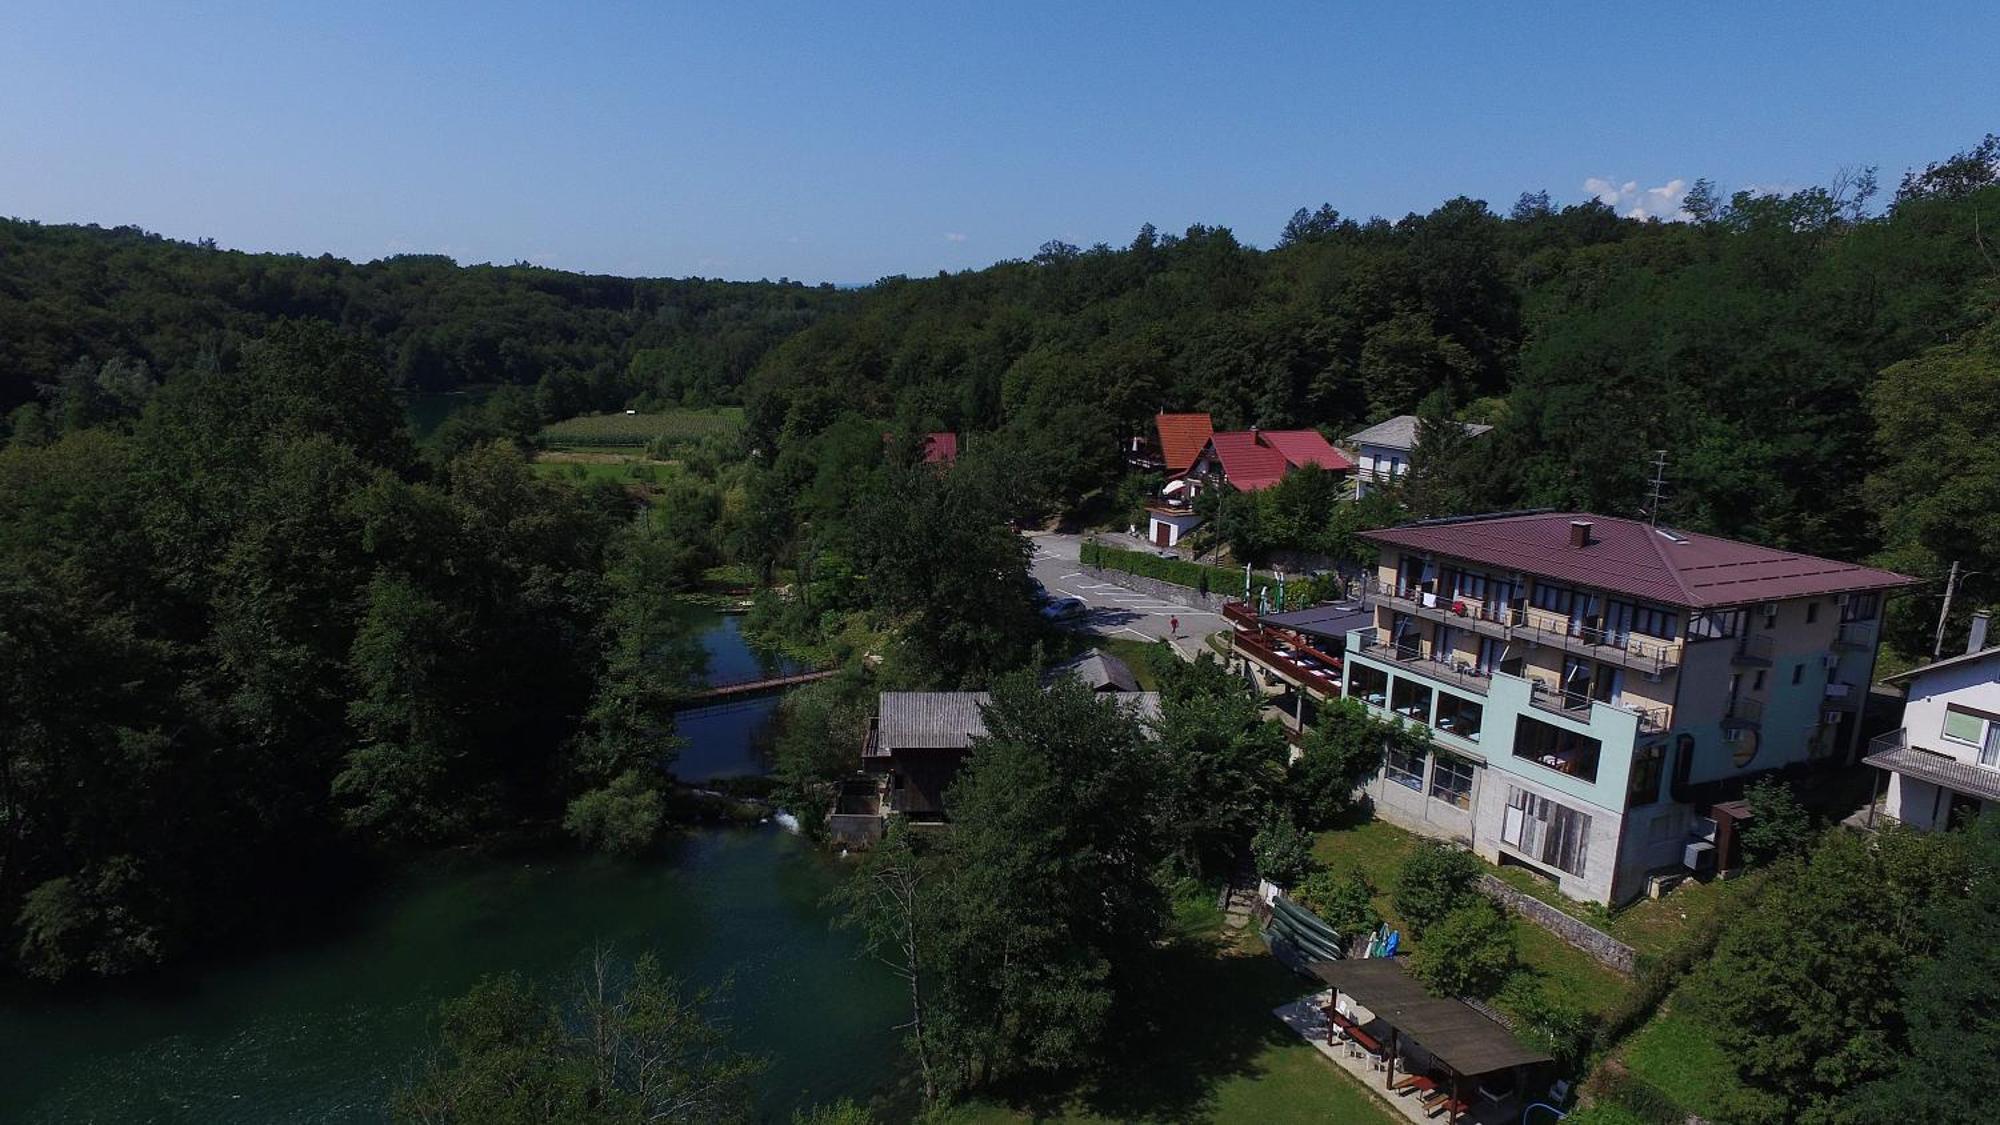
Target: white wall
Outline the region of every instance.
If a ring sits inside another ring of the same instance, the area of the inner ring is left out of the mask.
[[[1943,738],[1942,734],[1947,702],[1993,714],[2000,714],[2000,652],[1983,659],[1922,674],[1910,684],[1903,719],[1906,744],[1953,757],[1969,764],[1977,764],[1978,748]]]

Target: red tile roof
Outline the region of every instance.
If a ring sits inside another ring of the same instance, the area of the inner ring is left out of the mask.
[[[1664,604],[1695,608],[1713,608],[1835,593],[1909,586],[1916,580],[1897,573],[1728,539],[1650,526],[1640,521],[1582,513],[1535,512],[1441,520],[1363,533],[1364,538],[1382,544],[1428,552],[1508,570],[1588,586]],[[1591,523],[1590,542],[1580,549],[1569,546],[1572,520]]]
[[[1332,471],[1349,471],[1354,463],[1328,443],[1316,430],[1267,431],[1254,429],[1246,431],[1227,431],[1214,433],[1208,445],[1214,450],[1225,479],[1240,491],[1255,491],[1275,484],[1293,467],[1312,467]]]
[[[948,464],[955,463],[958,453],[958,436],[952,432],[934,432],[925,435],[923,451],[923,462],[934,464],[939,463]]]
[[[1274,448],[1259,442],[1256,431],[1215,432],[1208,445],[1214,450],[1226,480],[1240,491],[1253,491],[1276,484],[1290,466],[1284,455]]]
[[[1156,423],[1160,449],[1167,471],[1171,474],[1183,473],[1193,465],[1214,432],[1211,417],[1205,413],[1162,413],[1157,414]]]
[[[1334,471],[1349,471],[1355,467],[1355,463],[1332,445],[1315,429],[1256,431],[1262,441],[1279,451],[1290,465],[1301,467],[1309,466]]]

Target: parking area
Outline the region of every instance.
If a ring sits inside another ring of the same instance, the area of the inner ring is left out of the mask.
[[[1035,552],[1031,565],[1032,574],[1052,598],[1075,597],[1088,608],[1073,622],[1077,627],[1106,636],[1125,636],[1147,640],[1168,639],[1183,656],[1193,656],[1209,635],[1226,630],[1227,625],[1218,613],[1197,609],[1085,575],[1080,564],[1081,536],[1043,534],[1034,536]]]

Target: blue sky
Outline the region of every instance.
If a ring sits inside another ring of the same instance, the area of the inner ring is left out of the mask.
[[[2000,124],[1990,47],[2000,40],[2000,5],[1858,3],[1610,6],[1449,4],[1316,5],[816,4],[48,4],[11,0],[0,11],[0,213],[56,222],[126,223],[242,249],[329,252],[361,260],[408,251],[627,274],[859,281],[1029,257],[1043,240],[1125,243],[1143,221],[1169,231],[1206,221],[1268,246],[1293,208],[1328,201],[1345,214],[1399,216],[1464,192],[1505,209],[1521,191],[1546,188],[1561,202],[1606,192],[1620,208],[1672,213],[1675,189],[1705,175],[1728,189],[1825,183],[1841,165],[1879,164],[1886,195],[1903,169],[1966,148]]]

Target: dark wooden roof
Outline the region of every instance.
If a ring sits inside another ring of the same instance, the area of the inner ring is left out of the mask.
[[[1476,1076],[1519,1066],[1553,1061],[1550,1055],[1524,1046],[1511,1032],[1461,1001],[1431,997],[1405,970],[1397,958],[1370,958],[1314,963],[1311,967],[1314,973],[1423,1048],[1445,1066],[1464,1076]]]
[[[1373,611],[1357,603],[1337,603],[1281,613],[1264,615],[1259,618],[1262,623],[1290,629],[1305,633],[1344,641],[1347,633],[1351,630],[1370,627],[1375,623]]]

